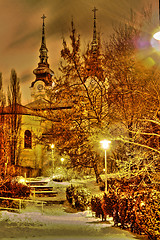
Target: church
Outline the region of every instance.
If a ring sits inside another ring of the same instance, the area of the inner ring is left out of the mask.
[[[53,151],[51,147],[51,142],[43,144],[42,139],[44,131],[45,133],[52,126],[52,122],[48,121],[44,118],[44,112],[49,109],[53,109],[47,97],[47,91],[52,90],[54,72],[50,69],[48,61],[48,50],[46,46],[45,25],[44,21],[46,17],[43,14],[42,18],[43,22],[42,27],[42,34],[41,45],[39,51],[40,52],[39,59],[38,67],[32,71],[35,76],[35,80],[31,84],[30,88],[31,90],[31,97],[32,101],[24,107],[20,104],[12,105],[0,108],[0,143],[0,154],[2,169],[5,169],[5,174],[21,175],[27,177],[33,177],[45,174],[45,170],[51,171],[53,158]],[[13,133],[10,129],[12,124],[14,126],[13,119],[15,118],[19,118],[21,123],[20,132],[16,140],[12,137]],[[54,105],[54,110],[59,109],[69,108],[61,105],[57,107],[57,103],[55,107]],[[12,159],[12,152],[14,152],[14,162]],[[13,150],[15,143],[16,145],[16,150]],[[12,171],[9,169],[12,168]]]
[[[48,61],[48,50],[46,45],[45,26],[45,17],[43,14],[42,18],[43,22],[42,27],[42,32],[41,45],[39,51],[40,52],[39,59],[38,67],[32,71],[35,76],[35,80],[31,84],[30,88],[32,101],[25,106],[26,111],[31,113],[22,115],[21,136],[23,140],[22,142],[19,161],[18,165],[20,166],[21,171],[21,175],[29,177],[50,174],[53,172],[54,161],[53,150],[54,143],[47,139],[47,144],[44,135],[50,130],[53,124],[53,119],[50,121],[44,117],[46,112],[48,112],[48,109],[56,111],[56,109],[69,109],[72,107],[65,103],[60,105],[56,103],[50,102],[48,96],[47,92],[52,90],[52,86],[54,86],[54,72],[50,68]]]
[[[49,110],[53,110],[56,114],[56,110],[60,110],[67,109],[67,111],[72,108],[72,104],[65,101],[58,104],[51,102],[48,97],[48,91],[52,91],[54,84],[54,71],[50,67],[48,61],[48,50],[46,45],[45,24],[45,17],[43,14],[42,19],[42,31],[39,60],[38,67],[33,70],[35,77],[34,82],[33,80],[30,87],[31,93],[31,102],[24,106],[20,104],[16,104],[16,106],[8,106],[0,109],[0,120],[1,124],[0,135],[0,158],[4,160],[2,163],[4,169],[5,174],[10,174],[9,168],[12,168],[16,175],[21,175],[25,177],[34,177],[42,175],[49,175],[53,173],[54,159],[53,149],[54,145],[54,141],[53,136],[51,138],[45,137],[49,131],[53,126],[53,115],[52,117],[52,121],[45,117]],[[14,138],[13,134],[11,134],[9,128],[11,120],[15,115],[19,117],[21,122],[20,132],[17,140],[10,140],[10,138]],[[98,43],[96,32],[96,8],[92,11],[94,12],[94,16],[93,39],[91,44],[93,53],[94,56]],[[15,151],[17,156],[14,156],[14,162],[12,159],[12,155],[11,150],[16,143],[17,150]]]

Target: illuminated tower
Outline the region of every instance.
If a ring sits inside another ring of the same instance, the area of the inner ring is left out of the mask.
[[[54,72],[49,68],[48,59],[48,54],[47,56],[48,50],[46,46],[45,27],[44,19],[46,18],[44,14],[42,17],[41,17],[43,21],[42,28],[42,37],[41,46],[39,50],[40,54],[39,56],[40,60],[37,68],[33,70],[34,75],[35,73],[36,78],[31,84],[31,95],[34,101],[35,100],[43,98],[46,98],[46,90],[52,87],[52,77],[54,74]]]

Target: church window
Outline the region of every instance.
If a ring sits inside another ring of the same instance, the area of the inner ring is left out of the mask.
[[[32,147],[32,136],[31,131],[27,130],[26,130],[24,134],[24,148],[31,149]]]

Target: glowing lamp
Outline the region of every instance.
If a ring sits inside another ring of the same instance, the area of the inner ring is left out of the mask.
[[[153,36],[154,39],[159,40],[160,40],[160,31],[158,32],[156,32]]]
[[[64,162],[64,158],[61,158],[61,162],[63,163]]]
[[[51,144],[51,149],[52,149],[56,146],[54,144]]]
[[[109,148],[109,145],[111,142],[112,141],[104,140],[100,142],[102,145],[103,149],[105,149],[105,150]]]

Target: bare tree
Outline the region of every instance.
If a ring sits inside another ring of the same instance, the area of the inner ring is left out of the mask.
[[[123,155],[118,154],[117,163],[122,174],[129,177],[134,175],[135,176],[140,174],[150,176],[155,174],[157,163],[157,153],[159,156],[159,146],[157,133],[153,131],[153,128],[149,122],[155,119],[157,112],[159,109],[159,102],[160,90],[158,82],[160,74],[156,66],[148,68],[144,64],[137,56],[137,49],[136,45],[142,34],[141,25],[136,22],[123,25],[116,29],[115,32],[106,45],[105,54],[105,63],[107,66],[108,79],[109,83],[108,102],[110,129],[114,140],[123,142],[123,146],[119,145],[118,151],[119,149]],[[157,144],[149,144],[151,139]]]
[[[18,146],[20,144],[19,140],[20,141],[19,137],[20,137],[21,120],[21,116],[17,114],[18,112],[19,105],[21,102],[21,96],[19,79],[18,79],[16,71],[13,69],[11,72],[10,85],[8,88],[8,103],[10,110],[9,121],[10,119],[10,138],[11,156],[11,164],[16,165],[18,164],[19,153],[19,149],[20,150]]]
[[[0,73],[0,175],[2,178],[5,174],[6,170],[6,165],[8,161],[7,155],[6,152],[6,138],[4,137],[5,135],[6,127],[4,123],[5,122],[3,112],[4,114],[4,109],[6,101],[5,95],[3,91],[2,77],[2,73]]]
[[[73,106],[70,110],[58,111],[57,115],[53,112],[49,115],[57,116],[57,123],[53,123],[52,134],[60,149],[68,154],[71,160],[72,166],[80,167],[89,167],[94,168],[97,179],[97,181],[101,181],[99,175],[102,168],[102,150],[99,149],[99,142],[103,137],[113,139],[113,154],[110,158],[110,168],[115,171],[119,167],[119,172],[128,177],[136,176],[137,174],[141,174],[145,176],[146,172],[150,177],[151,170],[155,171],[157,161],[154,160],[159,153],[159,149],[149,145],[144,137],[148,130],[146,123],[149,120],[154,120],[156,114],[159,108],[159,88],[157,83],[159,78],[159,73],[154,67],[148,68],[137,58],[137,51],[136,42],[142,34],[141,26],[142,21],[138,22],[132,19],[130,24],[123,25],[115,29],[115,33],[105,45],[105,51],[102,55],[101,45],[99,40],[93,52],[93,45],[89,45],[85,53],[81,53],[80,35],[77,35],[72,21],[72,29],[70,37],[71,41],[71,46],[67,46],[67,41],[63,40],[63,50],[60,52],[63,59],[60,69],[62,73],[62,77],[57,82],[51,94],[51,104],[68,104]],[[151,129],[148,133],[152,139],[154,134]],[[152,166],[149,161],[152,157]],[[145,123],[141,124],[145,119]]]
[[[99,139],[96,138],[97,134],[106,126],[107,122],[108,109],[107,106],[107,94],[108,84],[102,65],[103,57],[100,52],[100,41],[97,42],[96,48],[92,49],[92,44],[88,46],[87,51],[83,54],[81,53],[80,44],[80,37],[76,32],[73,22],[71,23],[72,29],[70,37],[71,41],[71,46],[68,46],[65,40],[63,40],[63,48],[61,52],[61,55],[64,61],[61,63],[60,70],[62,73],[62,78],[60,78],[52,92],[51,99],[52,103],[55,104],[55,98],[58,104],[70,105],[73,107],[69,110],[58,111],[57,119],[59,119],[59,123],[55,123],[52,132],[55,140],[61,149],[62,148],[69,155],[73,166],[78,168],[86,167],[94,169],[98,182],[100,178],[99,174],[100,174],[99,168],[101,164],[102,159],[96,150],[99,145]]]

